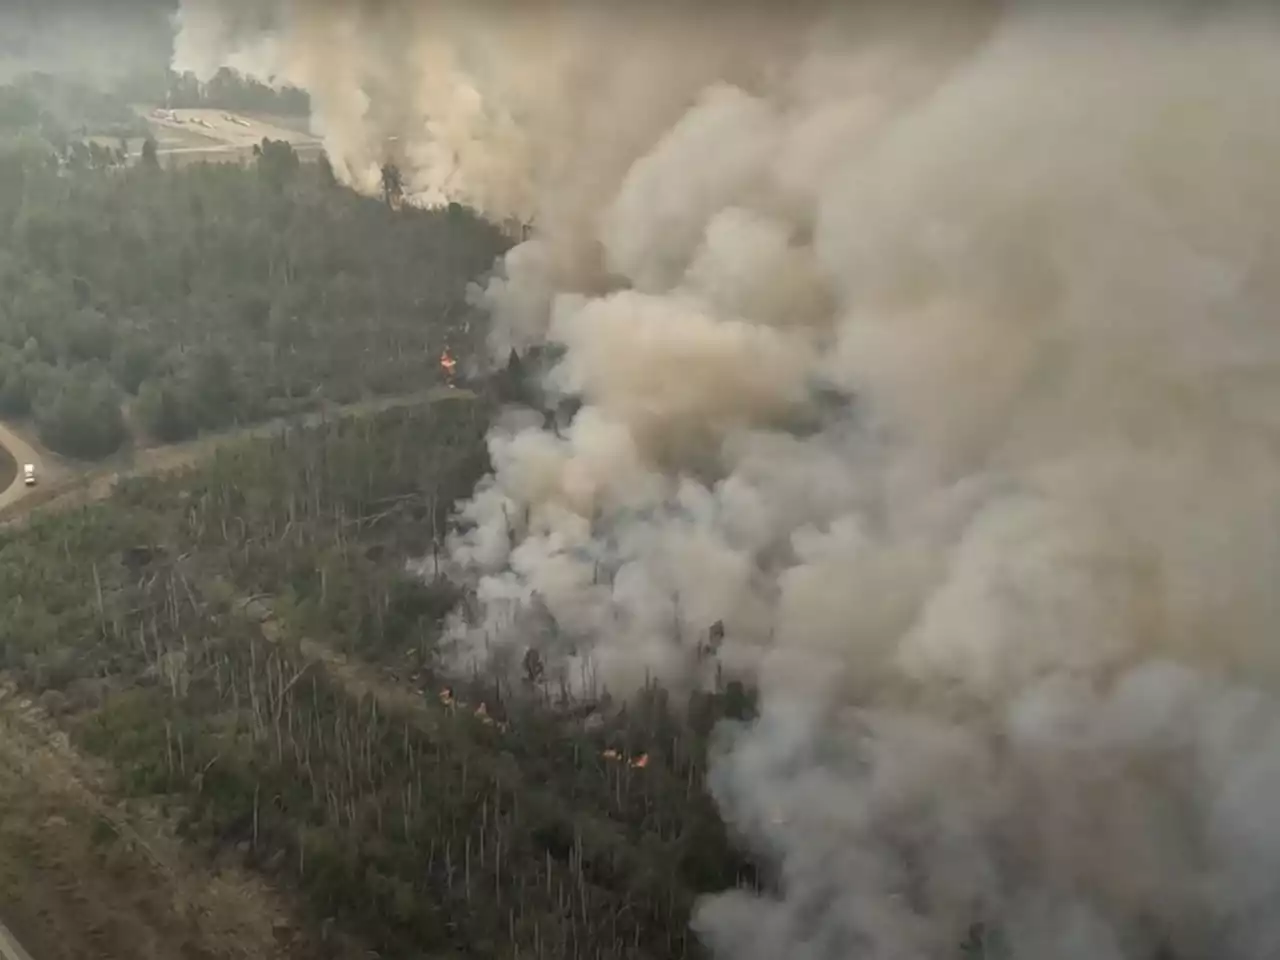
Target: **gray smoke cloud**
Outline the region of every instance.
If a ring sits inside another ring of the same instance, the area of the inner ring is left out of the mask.
[[[109,87],[146,69],[162,73],[170,56],[171,32],[165,0],[121,0],[115,3],[68,0],[10,0],[0,6],[0,83],[6,84],[35,71],[75,78],[95,86]]]
[[[489,437],[495,471],[463,508],[452,562],[477,588],[479,615],[453,624],[460,657],[500,660],[537,641],[568,679],[626,691],[653,675],[680,689],[712,681],[700,648],[714,623],[725,624],[718,669],[759,684],[762,718],[722,737],[713,784],[725,815],[777,868],[777,892],[713,896],[697,914],[696,929],[721,957],[901,960],[953,956],[976,921],[989,926],[988,954],[1024,960],[1146,960],[1157,953],[1259,960],[1280,955],[1280,648],[1280,230],[1280,18],[1242,6],[1061,12],[1044,4],[798,5],[788,14],[691,4],[650,12],[549,2],[530,13],[407,3],[282,5],[269,37],[291,80],[309,86],[351,182],[365,186],[379,136],[402,137],[419,197],[459,196],[496,214],[536,215],[537,236],[513,250],[482,297],[494,317],[494,354],[545,343],[560,353],[549,384],[584,401],[562,434],[515,413]]]

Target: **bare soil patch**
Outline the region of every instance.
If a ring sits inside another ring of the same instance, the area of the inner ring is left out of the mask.
[[[16,937],[38,960],[146,960],[248,958],[287,958],[299,955],[292,922],[275,894],[259,880],[233,868],[214,869],[193,859],[175,838],[166,817],[142,805],[112,804],[106,776],[93,764],[81,757],[36,705],[18,695],[10,684],[0,684],[0,913]]]

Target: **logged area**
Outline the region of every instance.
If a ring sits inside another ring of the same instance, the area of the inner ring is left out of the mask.
[[[446,619],[468,599],[445,569],[454,510],[491,468],[485,438],[503,402],[533,396],[519,362],[502,375],[459,385],[483,341],[485,322],[467,294],[510,244],[501,231],[459,204],[431,211],[402,206],[394,167],[380,196],[360,197],[282,136],[252,150],[241,115],[206,104],[218,89],[176,86],[180,106],[147,113],[156,144],[128,137],[114,154],[101,135],[82,150],[27,139],[0,154],[0,479],[7,491],[0,522],[0,919],[35,960],[411,956],[697,956],[688,921],[698,894],[751,880],[703,787],[710,733],[718,719],[752,709],[743,688],[678,697],[657,687],[619,713],[530,668],[521,679],[446,671]],[[243,157],[200,157],[219,132]],[[11,451],[39,466],[39,485],[25,487]],[[266,96],[234,85],[222,97]]]
[[[239,956],[235,940],[219,939],[223,916],[180,902],[164,871],[116,824],[140,821],[193,858],[172,869],[219,876],[244,938],[276,930],[284,955],[346,956],[355,941],[398,957],[416,950],[520,952],[534,957],[592,956],[630,943],[657,957],[689,954],[688,916],[696,894],[747,878],[702,787],[708,734],[717,718],[749,710],[743,691],[697,696],[677,710],[658,689],[623,714],[593,725],[544,682],[513,690],[480,677],[458,684],[434,668],[441,621],[459,598],[450,583],[409,572],[407,562],[431,554],[451,503],[470,489],[488,467],[481,439],[490,412],[482,399],[463,398],[345,419],[230,446],[174,475],[123,481],[107,500],[69,513],[44,514],[0,541],[0,596],[5,596],[3,666],[35,715],[21,739],[7,739],[10,789],[27,800],[8,806],[0,843],[12,891],[38,876],[49,904],[21,910],[8,922],[38,944],[54,930],[76,946],[45,956],[126,957],[129,943],[189,944],[194,956]],[[71,775],[55,764],[62,737],[97,773],[70,793],[43,795]],[[257,882],[282,891],[255,931],[233,903]],[[85,899],[101,905],[97,913],[73,909]]]

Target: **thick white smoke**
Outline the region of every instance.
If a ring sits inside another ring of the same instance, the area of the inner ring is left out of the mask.
[[[453,545],[455,563],[477,583],[483,617],[457,634],[474,656],[545,642],[573,680],[594,676],[618,690],[654,674],[673,684],[699,684],[709,668],[698,652],[717,620],[726,626],[718,661],[760,684],[762,719],[724,741],[714,781],[725,815],[776,860],[781,891],[766,900],[735,893],[708,901],[697,929],[725,958],[932,958],[952,955],[976,921],[998,931],[986,945],[1018,960],[1217,956],[1258,960],[1280,953],[1280,479],[1280,18],[1268,13],[1074,12],[948,4],[891,15],[887,2],[824,18],[814,9],[739,17],[701,5],[610,24],[573,5],[554,5],[556,30],[535,39],[521,23],[473,13],[464,33],[491,29],[508,63],[471,72],[456,33],[423,27],[422,55],[383,79],[421,92],[400,122],[431,113],[437,144],[461,135],[459,178],[494,210],[539,214],[540,235],[514,250],[486,295],[495,319],[494,351],[546,342],[563,353],[551,380],[585,404],[562,436],[516,415],[490,437],[495,473],[461,512],[471,526]],[[344,22],[310,5],[319,37]],[[820,385],[851,399],[841,409],[814,400]],[[355,76],[366,67],[338,58],[326,76]],[[416,172],[440,188],[435,159]],[[331,91],[319,109],[345,111]]]

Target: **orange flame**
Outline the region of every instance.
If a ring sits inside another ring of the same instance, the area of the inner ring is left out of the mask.
[[[641,754],[632,758],[627,758],[624,753],[612,748],[602,751],[601,756],[605,759],[622,763],[623,762],[627,763],[631,768],[638,769],[643,769],[647,767],[649,762],[649,757],[647,753]]]

